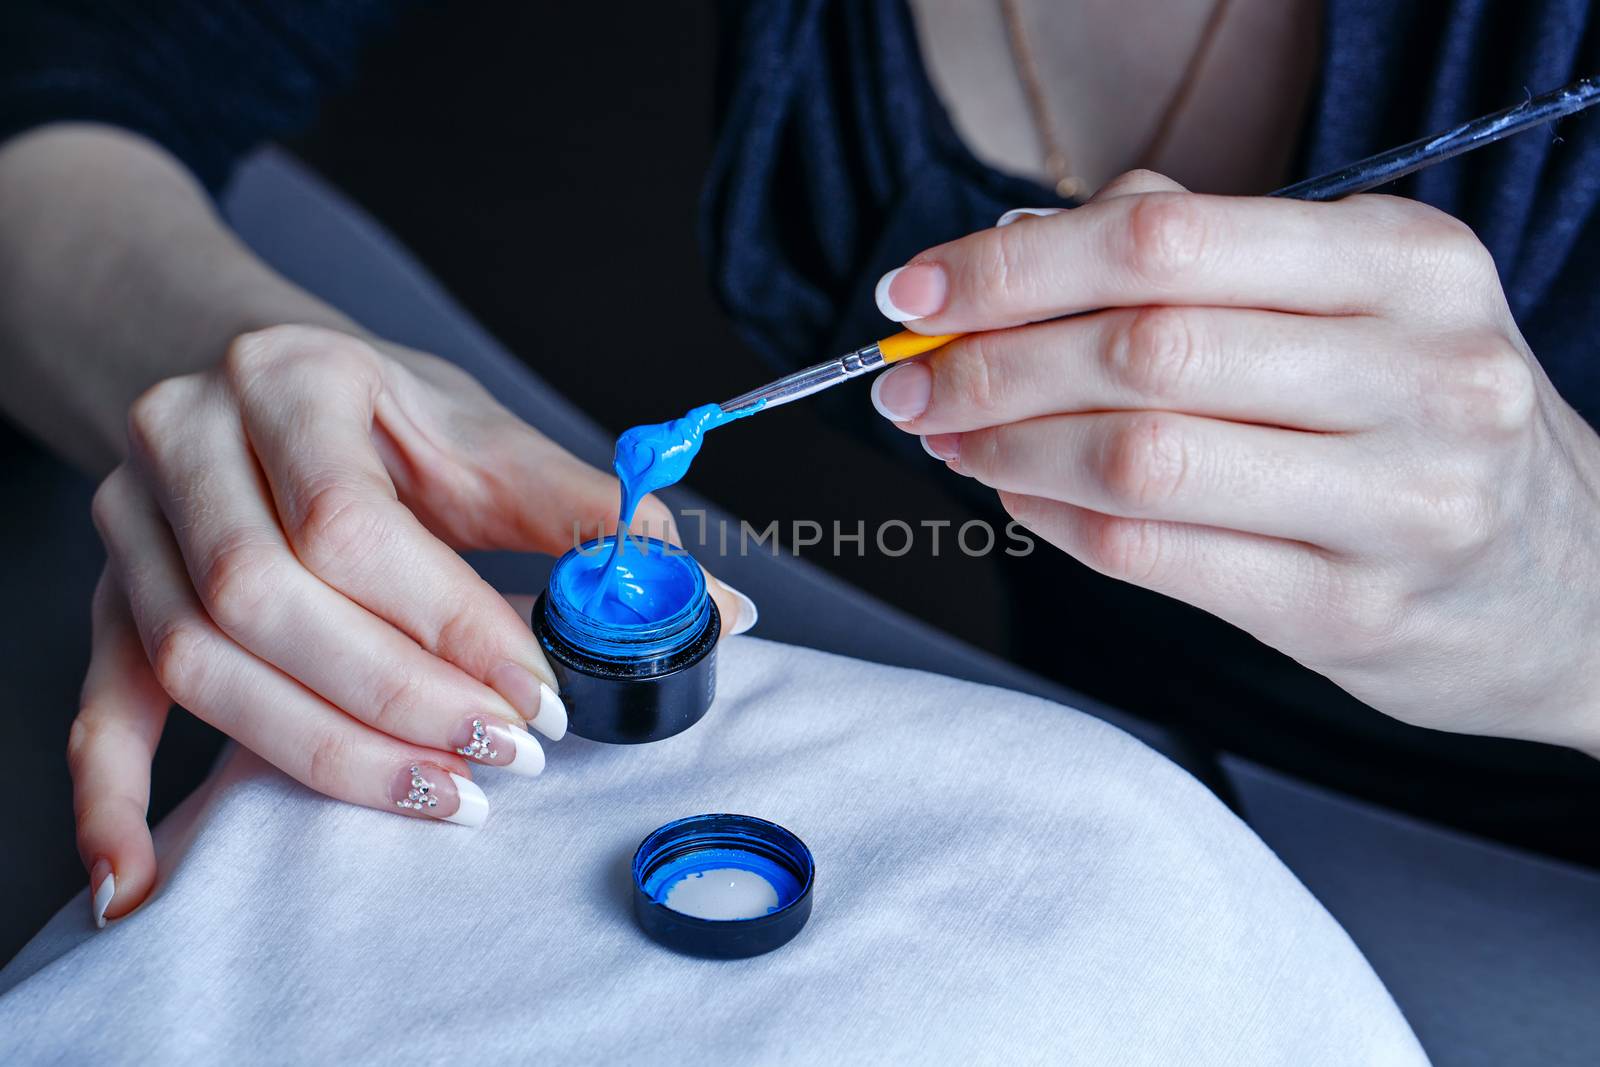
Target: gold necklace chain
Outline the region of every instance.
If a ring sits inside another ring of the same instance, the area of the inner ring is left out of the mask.
[[[1044,153],[1044,165],[1058,195],[1065,199],[1075,199],[1091,191],[1088,180],[1073,174],[1057,136],[1049,99],[1021,18],[1020,0],[999,0],[1000,11],[1005,24],[1011,53],[1028,105],[1031,118]],[[1134,167],[1146,167],[1153,164],[1174,130],[1177,117],[1191,95],[1200,70],[1225,20],[1230,0],[1216,0],[1182,75],[1161,114],[1144,148],[1135,158]]]

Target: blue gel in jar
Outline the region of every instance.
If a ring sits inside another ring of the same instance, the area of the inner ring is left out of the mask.
[[[715,696],[715,647],[722,623],[700,566],[681,549],[654,538],[629,537],[619,546],[613,537],[599,538],[569,551],[558,560],[533,613],[533,628],[556,675],[573,734],[609,743],[643,743],[672,736],[699,721]]]
[[[598,538],[568,552],[555,564],[548,585],[547,609],[552,628],[564,638],[593,655],[635,660],[662,657],[680,649],[706,621],[711,607],[703,570],[682,550],[657,539],[628,536],[619,543],[615,537]]]
[[[657,829],[640,844],[633,861],[636,918],[646,933],[666,946],[688,954],[718,958],[736,958],[768,952],[793,938],[809,918],[815,870],[810,850],[794,833],[774,823],[743,814],[707,814],[679,820]]]

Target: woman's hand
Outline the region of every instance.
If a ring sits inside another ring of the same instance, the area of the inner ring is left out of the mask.
[[[1398,719],[1442,729],[1540,740],[1600,750],[1600,440],[1554,390],[1513,323],[1490,256],[1464,224],[1414,201],[1369,195],[1329,204],[1191,195],[1163,177],[1138,171],[1120,178],[1084,207],[985,231],[926,251],[879,284],[880,307],[921,333],[982,331],[883,375],[873,387],[878,409],[956,471],[993,487],[1016,520],[1097,570],[1189,602],[1234,623]]]
[[[487,799],[471,779],[472,762],[537,775],[545,758],[524,723],[555,741],[565,733],[566,719],[554,678],[526,621],[461,559],[455,548],[496,548],[558,553],[572,545],[575,527],[592,532],[616,522],[616,480],[582,463],[501,408],[471,377],[441,360],[321,328],[282,326],[240,336],[217,368],[165,380],[142,395],[129,412],[129,455],[95,495],[94,516],[109,555],[96,598],[93,656],[69,753],[75,784],[80,849],[96,892],[97,917],[125,915],[147,895],[156,869],[145,818],[151,759],[169,703],[179,703],[300,781],[334,798],[398,813],[477,825],[486,816]],[[713,580],[711,588],[729,629],[747,628],[743,598]],[[651,498],[641,508],[634,527],[664,535],[672,529],[667,509]]]

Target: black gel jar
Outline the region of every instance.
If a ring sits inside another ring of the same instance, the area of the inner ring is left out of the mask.
[[[591,740],[619,744],[652,743],[694,726],[710,707],[715,695],[715,648],[722,623],[700,567],[684,550],[655,538],[628,537],[612,565],[613,537],[604,537],[571,549],[555,563],[546,588],[534,606],[531,623],[557,678],[572,733]]]

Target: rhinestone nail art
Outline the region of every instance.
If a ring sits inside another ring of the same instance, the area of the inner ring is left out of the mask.
[[[435,785],[423,777],[418,766],[414,765],[410,768],[411,776],[411,785],[407,798],[396,802],[402,809],[422,810],[437,807],[438,799],[434,793]]]
[[[461,755],[478,760],[488,760],[498,757],[498,751],[492,747],[493,743],[483,720],[474,720],[472,726],[472,738],[467,745],[456,750]]]

